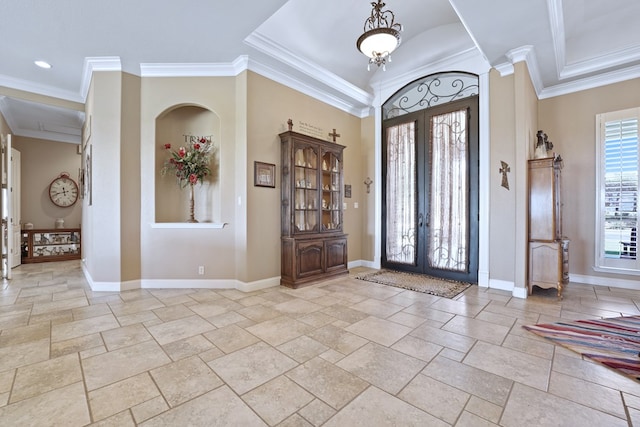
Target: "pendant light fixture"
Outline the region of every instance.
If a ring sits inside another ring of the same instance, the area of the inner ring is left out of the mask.
[[[386,62],[391,62],[390,54],[398,47],[401,41],[400,33],[403,29],[401,24],[395,23],[395,16],[393,12],[389,10],[382,10],[386,4],[380,0],[371,3],[373,8],[370,16],[365,20],[364,27],[364,32],[358,39],[356,43],[358,50],[369,58],[368,70],[374,64],[386,70]]]

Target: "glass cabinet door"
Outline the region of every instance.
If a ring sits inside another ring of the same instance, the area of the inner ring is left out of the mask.
[[[294,154],[295,172],[294,193],[294,207],[295,211],[294,218],[294,228],[295,232],[318,232],[318,181],[318,152],[311,147],[297,147]]]
[[[322,160],[322,198],[321,202],[322,206],[322,230],[338,230],[342,228],[342,220],[341,173],[341,162],[339,157],[333,152],[328,151],[323,153]]]

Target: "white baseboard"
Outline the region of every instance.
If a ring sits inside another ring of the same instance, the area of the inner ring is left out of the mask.
[[[515,286],[514,282],[510,281],[501,280],[495,279],[489,279],[489,285],[488,287],[492,289],[496,289],[508,291],[513,291],[515,287]]]
[[[376,267],[374,262],[373,261],[363,260],[355,260],[357,261],[352,261],[348,262],[348,266],[347,264],[348,269],[359,267],[364,267],[376,269],[380,267]]]
[[[497,289],[511,292],[513,297],[524,299],[526,299],[528,295],[528,291],[526,287],[517,287],[514,282],[510,281],[501,280],[495,279],[489,279],[489,288],[493,289]]]
[[[569,278],[570,282],[568,286],[570,286],[571,282],[580,283],[598,286],[611,287],[629,289],[640,290],[640,281],[607,277],[581,275],[569,273]]]
[[[512,295],[517,298],[526,299],[528,295],[528,291],[527,288],[521,287],[514,287],[513,292],[512,290]]]
[[[194,280],[174,279],[146,279],[118,282],[95,282],[91,276],[83,263],[82,268],[85,277],[92,291],[97,292],[118,292],[136,289],[187,289],[191,288],[204,289],[236,289],[245,292],[250,292],[280,285],[280,276],[246,283],[238,280],[230,279],[215,280],[211,279],[198,279]]]
[[[478,274],[478,286],[481,287],[491,287],[490,283],[489,272],[479,271]]]

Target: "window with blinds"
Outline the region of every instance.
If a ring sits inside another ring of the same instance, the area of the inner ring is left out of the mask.
[[[600,166],[599,180],[600,184],[598,234],[599,238],[597,262],[599,267],[639,270],[637,255],[636,237],[637,229],[638,177],[639,155],[638,130],[639,108],[617,112],[598,115],[600,134],[599,142],[600,152],[599,160]]]

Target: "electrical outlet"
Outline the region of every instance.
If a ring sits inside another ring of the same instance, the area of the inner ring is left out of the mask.
[[[199,266],[198,269],[198,274],[203,276],[205,271],[204,266]]]

